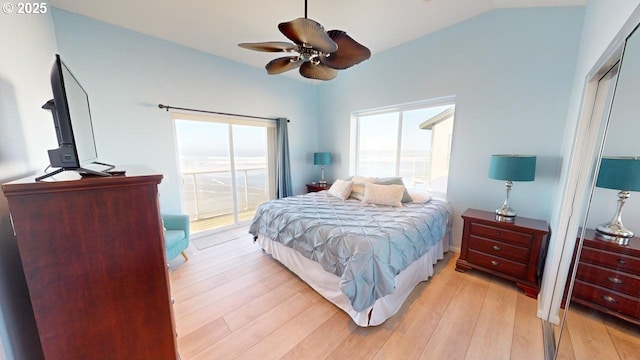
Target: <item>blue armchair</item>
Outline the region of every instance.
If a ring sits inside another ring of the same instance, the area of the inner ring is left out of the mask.
[[[180,254],[184,257],[185,261],[188,260],[188,256],[186,255],[185,251],[189,245],[189,239],[190,235],[189,226],[189,216],[182,214],[161,214],[165,230],[164,234],[165,238],[166,256],[168,261],[174,258]]]

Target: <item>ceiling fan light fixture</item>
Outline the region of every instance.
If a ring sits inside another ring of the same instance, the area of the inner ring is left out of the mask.
[[[300,67],[300,74],[305,77],[320,80],[330,80],[336,77],[339,70],[346,69],[370,58],[371,54],[369,49],[355,41],[342,30],[325,31],[323,26],[315,21],[307,18],[306,1],[305,2],[305,17],[281,23],[277,26],[283,35],[295,43],[279,42],[243,43],[239,44],[240,47],[255,51],[297,53],[297,56],[274,59],[265,66],[269,74],[277,74]]]

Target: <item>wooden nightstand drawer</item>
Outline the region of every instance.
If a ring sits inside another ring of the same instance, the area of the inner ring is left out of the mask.
[[[306,185],[308,194],[309,193],[312,192],[317,192],[325,190],[328,190],[331,186],[333,184],[321,184],[317,183],[315,184],[308,184]]]
[[[531,235],[529,234],[517,232],[491,226],[484,225],[482,224],[472,223],[470,229],[470,233],[476,235],[487,237],[498,240],[512,242],[524,246],[529,247],[531,240]]]
[[[467,209],[461,216],[464,221],[460,255],[456,263],[456,271],[463,272],[473,269],[486,272],[515,282],[517,286],[523,290],[527,296],[535,298],[538,293],[540,275],[544,267],[544,261],[549,238],[549,224],[545,221],[521,217],[517,217],[512,221],[501,221],[497,219],[494,212],[471,209]]]
[[[640,297],[640,277],[632,276],[622,272],[617,272],[609,269],[580,262],[578,268],[576,275],[577,278],[585,282],[593,284],[635,297]]]
[[[529,256],[529,248],[521,247],[506,243],[472,235],[470,235],[468,245],[469,249],[475,249],[485,253],[516,261],[523,263],[527,263]]]
[[[628,245],[622,245],[598,239],[595,231],[587,228],[584,233],[584,238],[571,300],[594,309],[636,324],[640,326],[640,238],[631,238]],[[575,252],[581,243],[577,241]]]
[[[574,291],[573,293],[574,299],[583,304],[586,302],[597,307],[606,312],[612,311],[633,319],[640,320],[637,316],[640,312],[640,302],[636,299],[625,296],[619,293],[586,283],[577,279],[574,284]]]
[[[525,277],[527,270],[527,265],[509,260],[499,257],[486,254],[469,249],[468,254],[468,261],[491,270],[500,272],[509,276],[520,278]]]
[[[604,251],[587,247],[583,247],[580,258],[580,262],[593,264],[630,273],[636,275],[640,275],[640,258],[635,258],[621,254]]]

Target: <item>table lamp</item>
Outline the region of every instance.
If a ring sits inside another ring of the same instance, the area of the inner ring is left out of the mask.
[[[596,227],[596,236],[600,239],[617,243],[626,246],[634,235],[632,231],[625,228],[622,222],[622,210],[626,200],[630,197],[630,191],[640,191],[640,158],[636,157],[603,157],[601,161],[600,167],[596,184],[597,187],[619,190],[617,211],[613,217],[608,223],[600,225]]]
[[[500,155],[492,155],[489,170],[489,177],[498,180],[506,180],[506,195],[504,203],[499,209],[495,210],[497,220],[504,221],[514,221],[517,213],[509,206],[509,195],[514,181],[533,181],[535,177],[536,157],[527,155],[498,154]]]
[[[314,155],[314,165],[321,165],[322,176],[320,182],[319,180],[319,184],[326,184],[327,182],[324,173],[325,165],[331,165],[332,161],[330,152],[315,152]]]

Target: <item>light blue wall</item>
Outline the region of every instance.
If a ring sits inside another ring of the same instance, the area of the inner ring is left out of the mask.
[[[157,108],[158,103],[182,107],[269,117],[285,117],[290,119],[289,136],[293,187],[297,194],[305,191],[305,183],[311,179],[313,168],[311,158],[317,144],[316,136],[317,126],[315,94],[316,90],[312,84],[281,76],[268,76],[266,71],[188,48],[55,8],[53,16],[59,49],[62,57],[89,94],[97,145],[100,161],[118,164],[145,164],[164,174],[165,178],[160,186],[161,206],[164,211],[180,211],[180,188],[172,123],[168,113]]]
[[[454,212],[453,242],[456,247],[460,244],[462,222],[459,216],[467,207],[492,210],[500,206],[504,198],[504,183],[487,178],[490,155],[497,153],[517,153],[538,155],[538,162],[535,182],[514,184],[511,202],[519,215],[550,220],[554,192],[561,165],[561,144],[570,95],[584,12],[583,7],[562,7],[558,8],[513,9],[493,11],[373,56],[370,60],[340,73],[339,78],[319,86],[319,125],[318,147],[339,155],[336,164],[329,167],[329,179],[348,177],[349,125],[351,112],[366,109],[452,95],[456,96],[456,111],[448,190],[448,197]]]
[[[30,15],[7,14],[1,13],[0,18],[0,32],[3,36],[0,47],[0,183],[26,176],[30,174],[43,171],[48,161],[46,150],[57,145],[55,133],[48,133],[42,129],[53,126],[51,114],[40,108],[52,95],[49,80],[49,72],[53,63],[56,44],[53,29],[53,24],[50,14]],[[7,200],[0,191],[0,359],[15,360],[42,358],[42,352],[38,338],[36,325],[16,241],[11,224]]]

